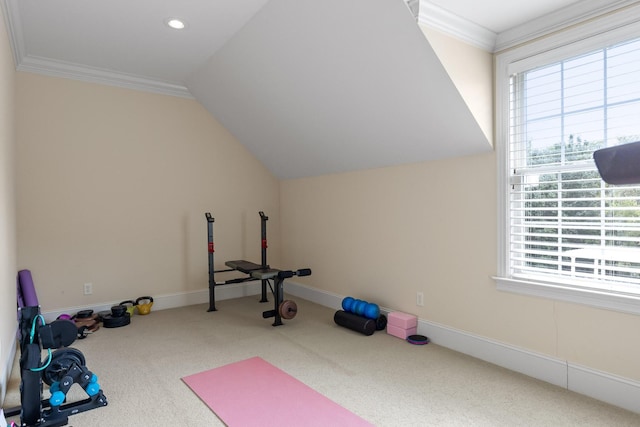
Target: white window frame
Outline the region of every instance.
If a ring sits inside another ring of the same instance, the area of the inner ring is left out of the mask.
[[[592,287],[582,286],[578,283],[569,285],[564,281],[521,280],[510,277],[509,268],[509,173],[508,168],[510,120],[509,113],[510,77],[514,72],[523,71],[602,48],[608,44],[621,42],[640,37],[640,6],[629,8],[563,31],[519,46],[496,55],[495,81],[496,95],[496,137],[498,200],[498,269],[495,278],[498,290],[574,303],[640,315],[640,294],[618,290],[597,290]]]

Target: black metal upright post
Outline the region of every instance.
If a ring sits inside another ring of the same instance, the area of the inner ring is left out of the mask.
[[[278,326],[283,324],[281,315],[280,310],[281,304],[283,303],[284,295],[283,288],[284,278],[279,273],[274,280],[274,312],[275,316],[274,322],[271,326]]]
[[[208,236],[208,254],[209,276],[209,308],[207,312],[216,311],[215,302],[215,282],[214,259],[214,251],[213,228],[213,224],[215,220],[208,211],[205,215],[207,220]]]
[[[35,426],[42,417],[42,407],[41,396],[42,386],[41,373],[38,368],[41,366],[40,357],[40,338],[37,332],[38,325],[37,324],[37,319],[40,314],[40,306],[26,306],[19,308],[18,312],[20,332],[21,355],[20,357],[21,379],[20,387],[21,407],[5,411],[8,416],[17,415],[19,412],[22,425]],[[30,335],[33,329],[34,334]]]
[[[261,220],[261,264],[263,269],[269,268],[267,261],[267,250],[268,245],[267,243],[266,224],[268,217],[261,210],[259,213]],[[260,302],[268,302],[267,291],[268,280],[263,279],[261,284],[261,288],[262,292]]]

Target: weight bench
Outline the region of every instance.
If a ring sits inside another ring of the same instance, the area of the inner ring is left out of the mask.
[[[283,325],[282,319],[292,319],[297,313],[297,307],[294,301],[284,299],[283,283],[285,279],[295,276],[307,276],[311,274],[311,269],[287,270],[272,269],[267,263],[267,249],[266,226],[267,216],[260,210],[261,226],[261,238],[262,264],[258,264],[244,260],[234,260],[224,262],[228,269],[214,270],[214,255],[213,224],[215,220],[210,213],[205,213],[208,226],[208,248],[209,270],[209,311],[217,311],[215,304],[215,287],[230,284],[261,280],[261,303],[268,302],[266,288],[270,288],[274,297],[274,309],[262,312],[264,318],[276,317],[273,326]],[[235,278],[219,282],[215,281],[215,273],[238,271],[245,274],[245,277]],[[275,283],[271,286],[270,280]]]

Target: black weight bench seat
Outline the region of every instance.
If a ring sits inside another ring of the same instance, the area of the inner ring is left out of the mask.
[[[272,269],[268,266],[264,266],[253,263],[248,261],[242,260],[225,261],[225,265],[233,269],[249,275],[254,279],[263,280],[271,279],[275,277],[280,270],[276,269]]]
[[[266,268],[264,269],[254,270],[250,272],[251,277],[252,277],[259,280],[266,280],[275,278],[281,270],[275,269]]]
[[[268,266],[264,266],[256,264],[255,263],[243,260],[235,260],[231,261],[225,261],[225,265],[231,268],[242,272],[249,275],[252,271],[264,269],[265,267],[268,268]]]

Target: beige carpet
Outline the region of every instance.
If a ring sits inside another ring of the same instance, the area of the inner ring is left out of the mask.
[[[88,368],[96,374],[109,403],[106,407],[71,416],[69,425],[80,427],[128,425],[143,426],[220,426],[224,425],[182,381],[181,377],[254,356],[259,356],[353,412],[379,426],[640,426],[640,415],[629,412],[434,345],[414,346],[380,331],[368,337],[337,326],[333,321],[333,310],[297,298],[299,316],[278,327],[271,327],[272,319],[262,319],[261,312],[270,308],[271,304],[258,304],[257,296],[217,302],[218,312],[207,313],[206,304],[153,312],[146,316],[134,316],[131,325],[115,329],[102,329],[86,339],[77,341],[72,346],[84,352]],[[19,405],[19,374],[15,368],[4,407]],[[305,419],[292,419],[290,426],[305,426]],[[85,397],[83,390],[75,386],[78,397]]]

